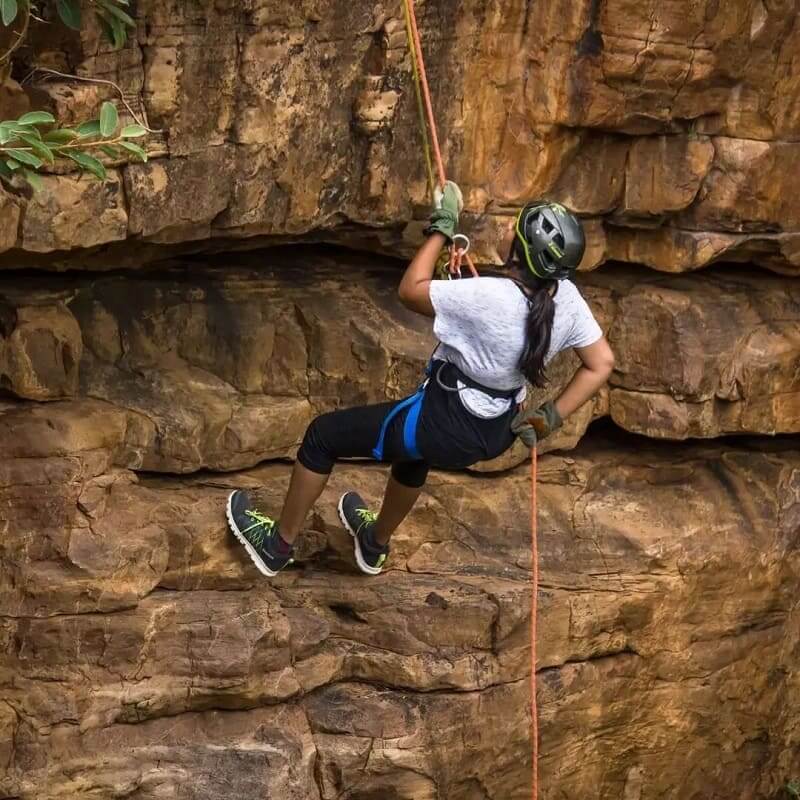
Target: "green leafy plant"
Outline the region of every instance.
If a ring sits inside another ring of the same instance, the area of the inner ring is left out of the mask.
[[[786,793],[789,797],[794,798],[800,799],[800,780],[795,779],[789,781],[784,788]]]
[[[145,162],[148,156],[143,148],[131,140],[147,135],[147,129],[137,123],[120,127],[117,110],[112,102],[103,102],[98,119],[87,121],[73,128],[58,127],[50,112],[33,111],[17,119],[0,122],[0,178],[11,183],[17,175],[23,177],[35,190],[41,187],[39,171],[55,165],[57,160],[73,162],[102,181],[107,177],[105,165],[91,152],[101,152],[110,158],[127,160],[133,157]]]
[[[0,24],[9,27],[22,16],[22,28],[15,43],[0,61],[8,57],[25,36],[31,16],[40,18],[46,6],[54,7],[56,15],[69,28],[79,30],[82,23],[81,0],[0,0]],[[131,16],[124,10],[129,4],[129,0],[89,0],[88,4],[99,21],[106,36],[113,44],[115,48],[121,48],[126,42],[128,28],[135,27],[135,23]]]

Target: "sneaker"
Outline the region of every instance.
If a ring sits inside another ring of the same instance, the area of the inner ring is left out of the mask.
[[[338,507],[339,516],[343,525],[354,538],[354,549],[357,565],[362,572],[371,575],[379,575],[389,554],[389,547],[380,545],[372,536],[372,531],[378,514],[369,510],[360,496],[354,492],[347,492],[340,499]]]
[[[262,514],[252,506],[246,491],[236,490],[230,494],[227,504],[227,518],[230,529],[243,546],[254,563],[261,573],[269,577],[274,577],[279,571],[292,562],[293,547],[288,547],[278,534],[277,523],[272,519]]]

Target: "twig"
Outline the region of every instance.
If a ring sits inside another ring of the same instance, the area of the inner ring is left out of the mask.
[[[0,64],[4,63],[10,59],[10,57],[21,44],[26,37],[30,21],[31,13],[29,7],[25,14],[24,23],[22,28],[17,35],[17,39],[5,53],[0,58]]]
[[[24,85],[35,73],[42,73],[68,79],[111,86],[118,92],[122,103],[136,123],[140,125],[150,133],[157,134],[165,133],[163,129],[153,129],[149,127],[145,112],[143,122],[136,114],[126,99],[123,91],[120,86],[111,80],[95,78],[91,78],[62,72],[48,68],[36,67],[22,79]]]
[[[70,149],[87,149],[91,148],[117,144],[128,140],[121,136],[114,138],[88,142],[77,140],[63,144],[55,145],[51,145],[46,142],[42,143],[47,146],[56,154],[63,150]],[[11,150],[27,151],[35,153],[35,148],[28,146],[17,146],[12,143],[11,146],[7,144],[0,146],[0,152],[7,152]]]

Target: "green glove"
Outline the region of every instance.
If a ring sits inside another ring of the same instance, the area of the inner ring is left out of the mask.
[[[538,441],[542,440],[561,427],[563,421],[553,402],[548,401],[533,412],[520,410],[513,419],[511,426],[512,432],[516,435],[531,449],[535,448]]]
[[[434,209],[431,215],[429,224],[423,232],[428,236],[436,232],[442,233],[448,240],[452,240],[458,226],[459,215],[463,209],[463,198],[461,190],[454,181],[446,181],[444,189],[436,188],[434,195]]]

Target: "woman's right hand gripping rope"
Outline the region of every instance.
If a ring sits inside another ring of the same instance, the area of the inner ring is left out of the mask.
[[[533,411],[522,409],[516,414],[511,423],[512,432],[520,438],[528,448],[534,449],[539,442],[561,427],[563,421],[553,402],[548,401]]]
[[[456,233],[458,227],[459,217],[464,207],[463,196],[459,187],[454,181],[447,181],[442,188],[436,187],[434,194],[434,207],[430,217],[430,221],[424,232],[428,236],[434,233],[440,233],[445,236],[450,244],[450,254],[447,263],[448,277],[461,277],[461,263],[464,258],[472,274],[477,278],[477,272],[467,254],[469,247],[469,239],[461,234]]]
[[[452,181],[447,181],[442,188],[437,187],[434,193],[434,207],[430,217],[430,221],[424,232],[428,236],[436,232],[443,234],[450,242],[455,235],[458,226],[459,216],[464,206],[462,193],[458,185]]]

